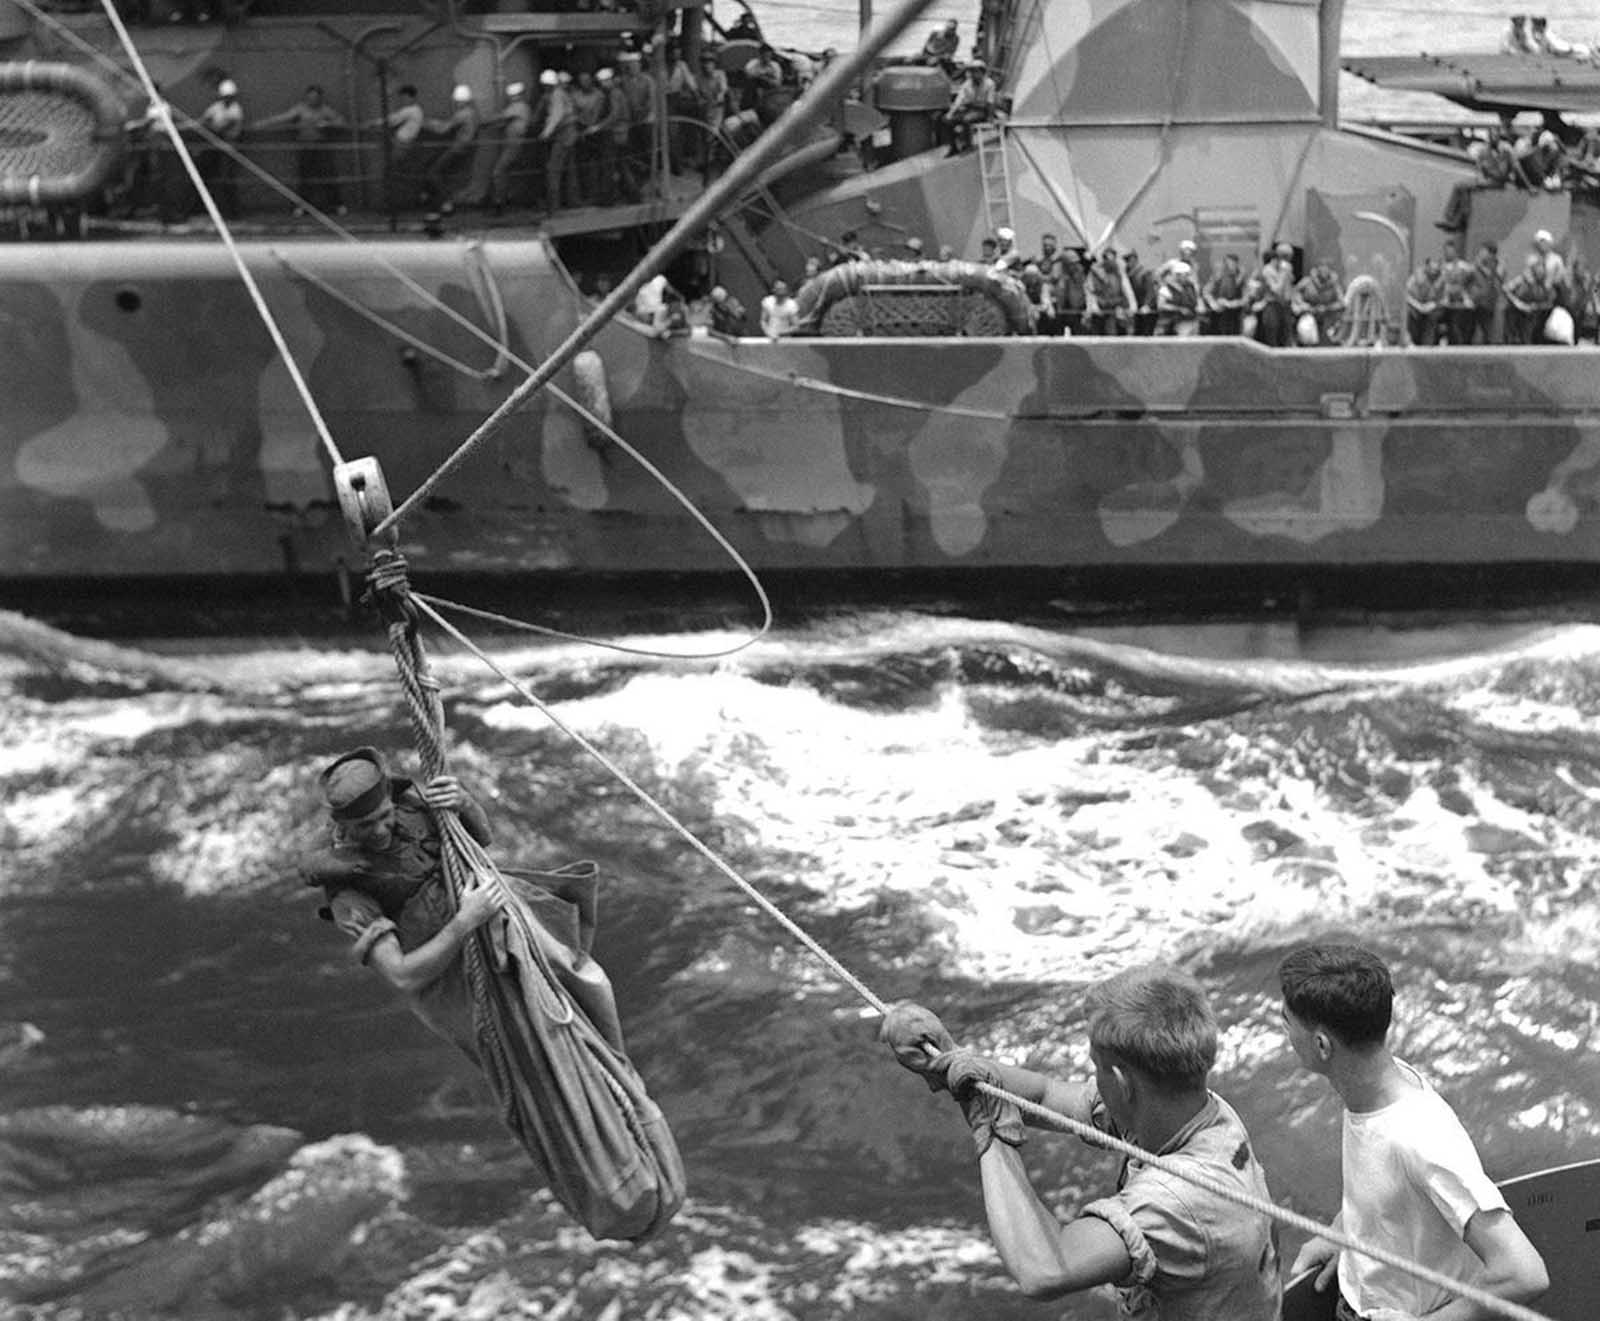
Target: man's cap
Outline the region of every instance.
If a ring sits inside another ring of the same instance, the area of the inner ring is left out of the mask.
[[[549,87],[559,85],[559,77],[557,71],[553,69],[546,69],[541,72],[539,80],[541,85]]]
[[[1541,228],[1534,236],[1535,241],[1553,242],[1553,236],[1550,231]]]
[[[601,67],[596,74],[596,80],[601,83],[605,83],[613,80],[614,76],[614,71],[609,67]]]
[[[1197,245],[1194,240],[1188,239],[1180,240],[1179,247],[1179,252],[1193,252],[1197,251]]]
[[[562,70],[557,72],[557,77],[559,84],[565,86],[571,84],[573,80],[571,73],[565,70]]]
[[[728,291],[722,286],[719,285],[712,288],[710,292],[710,298],[714,301],[720,302],[728,297]]]
[[[985,71],[987,67],[986,61],[981,58],[973,58],[967,65],[968,71]]]
[[[471,87],[465,84],[457,84],[452,91],[452,100],[459,103],[467,102],[473,100],[473,93]]]
[[[507,85],[505,90],[507,98],[514,98],[523,95],[526,91],[526,85],[521,82],[514,82]]]
[[[923,244],[920,238],[914,236],[907,239],[905,245],[907,249],[919,253],[923,251]]]
[[[642,60],[640,53],[635,51],[624,51],[619,54],[618,59],[620,63],[638,63]]]
[[[335,820],[347,821],[364,817],[377,809],[388,798],[389,780],[379,752],[373,747],[363,746],[342,755],[327,766],[320,775],[323,796]]]
[[[787,294],[789,291],[789,285],[784,281],[780,279],[774,282],[771,288],[772,294]]]
[[[1015,232],[1011,227],[1002,226],[996,230],[996,237],[1001,241],[1015,241]]]
[[[226,97],[236,96],[238,93],[238,86],[232,79],[224,79],[218,85],[217,91],[219,96]]]

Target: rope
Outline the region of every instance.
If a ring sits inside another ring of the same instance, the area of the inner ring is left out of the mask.
[[[735,885],[881,1016],[888,1007],[871,989],[684,825],[678,818],[592,742],[557,716],[543,700],[510,674],[430,606],[425,600],[412,596],[417,609],[485,665],[608,772],[669,827]]]
[[[290,349],[257,284],[240,254],[232,234],[175,123],[170,108],[157,89],[116,7],[115,0],[101,0],[103,11],[116,34],[150,103],[150,107],[163,131],[167,134],[233,263],[292,380],[306,410],[331,461],[338,466],[343,459]]]
[[[701,652],[667,652],[594,638],[515,619],[486,610],[440,599],[423,593],[416,593],[415,598],[437,608],[547,637],[587,644],[630,655],[681,660],[702,660],[721,659],[738,653],[753,644],[761,636],[747,638],[727,647]],[[772,621],[772,613],[763,591],[763,601],[768,615],[760,635],[767,633]]]
[[[979,1082],[977,1089],[998,1100],[1011,1103],[1044,1123],[1197,1186],[1246,1209],[1411,1274],[1512,1321],[1553,1321],[1543,1314],[1408,1259],[1380,1245],[1362,1242],[1332,1227],[1194,1171],[1187,1166],[991,1084]],[[888,1011],[886,1002],[691,831],[670,811],[587,738],[558,717],[543,700],[510,674],[444,618],[424,599],[411,595],[409,602],[499,677],[626,788],[657,817],[718,870],[881,1017]]]

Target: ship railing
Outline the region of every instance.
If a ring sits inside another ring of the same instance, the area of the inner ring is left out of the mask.
[[[446,173],[437,168],[449,145],[437,141],[400,147],[360,136],[326,139],[320,142],[249,140],[235,145],[233,151],[279,183],[294,197],[323,210],[416,210],[450,201],[457,205],[487,205],[498,201],[526,208],[544,200],[548,146],[532,136],[519,139],[488,132],[478,135],[473,150]],[[131,141],[122,172],[113,184],[112,210],[170,210],[181,204],[190,184],[166,139],[152,136]],[[192,147],[207,182],[222,185],[223,202],[238,214],[266,214],[295,204],[221,149],[197,139]],[[581,140],[572,155],[568,184],[580,204],[601,204],[613,200],[597,174],[606,158],[593,140]],[[641,181],[653,178],[654,155],[619,147],[611,158]],[[506,148],[516,149],[510,163],[499,165]]]

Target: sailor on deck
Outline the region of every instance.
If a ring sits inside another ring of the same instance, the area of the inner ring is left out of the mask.
[[[496,115],[485,121],[485,127],[497,130],[500,140],[490,177],[489,204],[496,210],[503,209],[512,199],[514,177],[525,150],[533,112],[526,84],[518,81],[508,84],[505,90],[506,104]]]
[[[576,204],[576,165],[574,154],[579,132],[577,113],[567,88],[557,70],[547,69],[539,75],[544,98],[544,117],[539,139],[545,150],[545,181],[546,205],[552,213]]]
[[[983,60],[974,58],[966,67],[965,76],[955,89],[944,117],[951,131],[950,155],[955,155],[971,149],[973,141],[973,126],[994,118],[998,107],[998,89]]]
[[[916,63],[944,67],[946,71],[953,74],[960,43],[958,20],[951,19],[928,35]]]
[[[259,121],[253,126],[257,131],[292,126],[297,143],[297,187],[300,194],[310,205],[326,213],[344,214],[337,172],[337,159],[330,141],[335,133],[348,127],[345,118],[325,100],[324,89],[317,83],[307,87],[301,100],[282,112]]]
[[[1527,1302],[1549,1287],[1545,1264],[1514,1219],[1501,1192],[1485,1174],[1474,1145],[1453,1110],[1415,1070],[1391,1054],[1388,1043],[1394,992],[1389,970],[1376,955],[1355,945],[1308,945],[1291,952],[1280,964],[1281,1016],[1292,1051],[1304,1068],[1326,1078],[1343,1104],[1341,1231],[1358,1242],[1381,1243],[1407,1257],[1508,1300]],[[1301,1248],[1290,1274],[1318,1268],[1317,1287],[1337,1286],[1340,1321],[1450,1316],[1489,1316],[1479,1303],[1454,1298],[1437,1285],[1358,1252],[1344,1251],[1318,1236]]]
[[[958,1048],[935,1015],[914,1004],[895,1005],[886,1016],[881,1035],[903,1066],[922,1075],[933,1090],[947,1089],[959,1103],[974,1140],[991,1236],[1007,1270],[1030,1299],[1054,1299],[1109,1283],[1119,1293],[1120,1315],[1176,1321],[1278,1321],[1281,1300],[1274,1226],[1267,1216],[1224,1199],[1221,1194],[1138,1160],[1125,1159],[1115,1192],[1088,1202],[1064,1225],[1039,1196],[1019,1151],[1026,1121],[1018,1106],[979,1090],[984,1083],[1145,1148],[1243,1195],[1269,1201],[1267,1182],[1245,1126],[1231,1106],[1207,1086],[1217,1047],[1217,1022],[1201,986],[1176,968],[1148,965],[1127,970],[1091,987],[1086,997],[1093,1082],[1068,1082]]]
[[[370,129],[386,129],[390,136],[390,148],[388,161],[389,177],[387,183],[388,205],[394,211],[415,203],[418,186],[417,176],[420,163],[420,140],[426,121],[426,115],[418,100],[418,90],[413,84],[404,84],[397,91],[397,106],[386,115],[367,121],[363,126]]]
[[[1114,247],[1106,247],[1087,275],[1085,283],[1085,311],[1083,321],[1085,332],[1091,335],[1123,336],[1131,333],[1137,301],[1125,268]]]
[[[429,130],[446,138],[446,142],[426,171],[425,184],[430,200],[446,212],[453,211],[455,204],[450,192],[461,173],[470,169],[475,151],[480,125],[480,118],[473,91],[467,84],[457,84],[451,92],[452,110],[444,120],[427,120],[426,126]]]
[[[799,307],[786,282],[779,279],[772,284],[770,293],[761,300],[760,317],[762,333],[775,340],[794,333],[799,324]]]
[[[1527,17],[1522,14],[1510,15],[1508,29],[1502,39],[1500,49],[1505,54],[1531,53],[1533,49],[1527,29]]]
[[[200,117],[200,124],[212,135],[198,153],[197,168],[216,202],[219,211],[226,219],[238,215],[237,175],[238,171],[237,145],[243,135],[245,119],[237,84],[229,77],[218,82],[216,99],[206,106]]]

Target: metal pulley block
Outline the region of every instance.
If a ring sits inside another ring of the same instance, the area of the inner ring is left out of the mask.
[[[375,458],[365,457],[334,465],[333,478],[347,532],[354,548],[364,551],[372,548],[372,534],[393,512],[393,504],[379,463]],[[382,544],[391,550],[397,545],[397,529],[391,528],[384,533]]]

